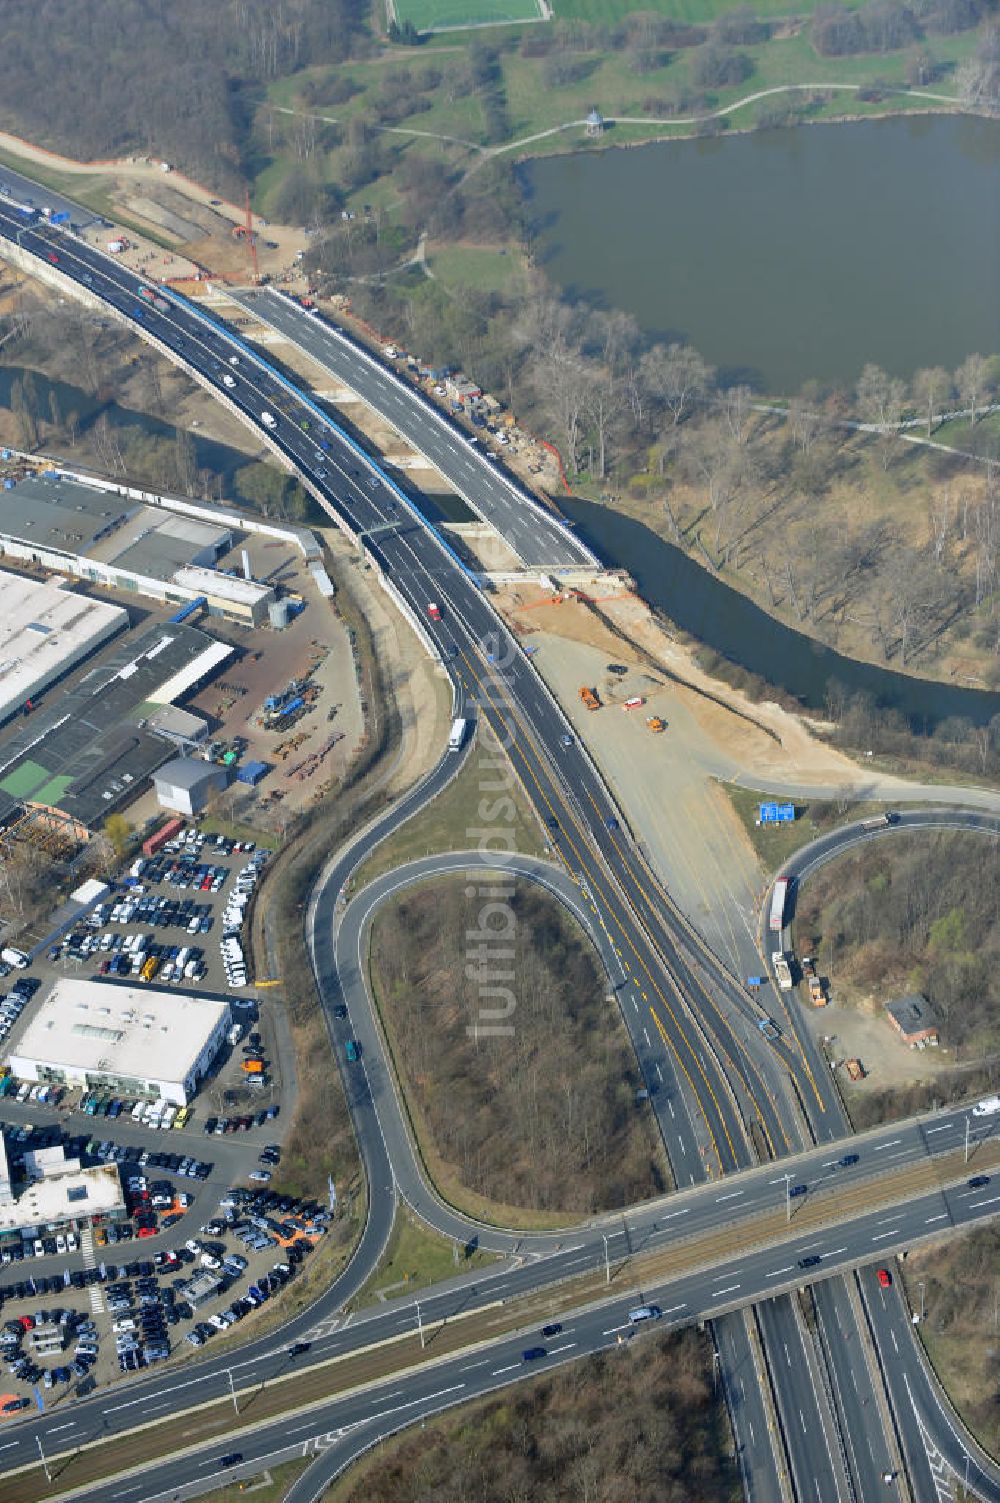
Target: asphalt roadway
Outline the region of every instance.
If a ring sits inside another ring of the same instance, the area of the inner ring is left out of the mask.
[[[752,1160],[725,1066],[704,1048],[706,1041],[693,1033],[692,1013],[681,997],[691,981],[699,1005],[711,990],[678,955],[663,903],[647,895],[648,880],[584,751],[575,744],[562,745],[565,723],[472,581],[441,539],[417,517],[404,496],[279,374],[204,315],[175,300],[163,315],[136,300],[140,280],[98,253],[47,227],[28,227],[0,207],[0,232],[59,266],[134,321],[258,425],[262,409],[276,413],[277,427],[271,434],[293,462],[306,472],[356,534],[369,532],[366,547],[420,619],[430,599],[443,602],[444,620],[423,625],[457,682],[457,694],[473,696],[509,746],[520,776],[546,818],[557,819],[564,862],[591,897],[663,1043],[664,1098],[685,1103],[687,1154],[701,1158],[701,1178],[711,1166],[730,1172]],[[242,349],[236,389],[223,393],[222,374],[231,350]],[[756,1097],[762,1118],[785,1116],[767,1092],[767,1100]],[[808,1061],[803,1074],[823,1107],[824,1087],[809,1079]],[[663,976],[664,953],[680,977]],[[302,428],[298,414],[309,413],[309,428]],[[785,1068],[798,1067],[791,1051]],[[686,1107],[696,1099],[699,1118]]]
[[[263,1386],[287,1381],[295,1363],[285,1347],[291,1330],[256,1359],[240,1348],[228,1359],[242,1422],[234,1415],[219,1440],[196,1443],[166,1464],[159,1461],[66,1495],[99,1501],[196,1495],[216,1484],[219,1452],[240,1450],[248,1477],[287,1455],[322,1455],[322,1461],[290,1498],[318,1496],[322,1487],[369,1444],[422,1417],[587,1354],[642,1338],[645,1329],[685,1326],[748,1302],[765,1313],[775,1305],[775,1290],[792,1288],[800,1281],[799,1258],[821,1255],[820,1276],[870,1259],[873,1247],[892,1248],[895,1237],[917,1236],[936,1217],[958,1228],[994,1217],[996,1199],[960,1186],[914,1198],[900,1212],[898,1225],[886,1240],[884,1209],[866,1210],[819,1233],[797,1233],[793,1223],[784,1242],[740,1253],[658,1286],[637,1286],[627,1259],[613,1263],[609,1298],[564,1313],[558,1305],[558,1278],[565,1275],[576,1251],[463,1277],[419,1297],[369,1309],[337,1329],[313,1334],[308,1360],[311,1368],[394,1337],[399,1349],[422,1365],[273,1420],[254,1424],[252,1396]],[[43,1438],[49,1463],[138,1425],[163,1422],[191,1407],[203,1411],[208,1398],[194,1366],[141,1385],[103,1393],[58,1415],[59,1433]],[[545,1310],[511,1334],[478,1339],[447,1357],[435,1357],[435,1333],[467,1319],[474,1308],[498,1311],[510,1298],[552,1286]],[[36,1424],[20,1427],[1,1455],[6,1474],[5,1496],[18,1503],[23,1495],[14,1469],[28,1467],[37,1478]],[[922,1434],[954,1423],[916,1371],[905,1367],[912,1411]],[[892,1318],[895,1290],[881,1288],[873,1274],[861,1276],[865,1305]],[[658,1303],[662,1317],[631,1334],[627,1311],[650,1300]],[[984,1497],[993,1496],[991,1477],[970,1453],[970,1485]],[[898,1362],[907,1361],[902,1337],[911,1334],[906,1309],[897,1328]],[[550,1339],[539,1336],[542,1322],[556,1318],[563,1328]],[[813,1495],[820,1495],[829,1467],[820,1456]],[[546,1356],[527,1364],[523,1351],[544,1344]],[[231,1391],[227,1377],[214,1396],[226,1400]],[[599,1272],[605,1260],[600,1246],[592,1263]],[[918,1485],[913,1495],[921,1499],[935,1496]],[[667,1241],[672,1233],[663,1225],[657,1231]],[[71,1465],[63,1487],[73,1485]],[[427,1347],[420,1359],[421,1331]]]
[[[431,463],[478,516],[496,529],[527,566],[549,569],[593,567],[598,560],[572,532],[568,522],[547,508],[505,468],[501,459],[492,457],[426,395],[343,330],[308,313],[297,301],[271,288],[237,295],[250,312],[286,337],[360,397]]]

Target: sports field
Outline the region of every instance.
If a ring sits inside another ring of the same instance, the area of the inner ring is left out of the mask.
[[[707,23],[724,13],[737,8],[740,0],[642,0],[641,5],[635,0],[552,0],[555,19],[574,19],[611,24],[621,21],[630,13],[640,9],[670,19],[690,24]],[[816,0],[753,0],[752,11],[760,17],[809,14],[814,7]],[[847,0],[848,6],[853,6],[857,0]]]
[[[539,20],[543,15],[538,0],[394,0],[395,17],[400,25],[409,20],[418,31],[427,31]]]

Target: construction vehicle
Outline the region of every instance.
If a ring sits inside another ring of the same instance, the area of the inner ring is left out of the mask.
[[[822,981],[815,975],[808,978],[808,987],[810,999],[813,1005],[817,1007],[826,1006],[828,1001],[823,988]]]
[[[849,1078],[853,1081],[859,1081],[865,1079],[865,1071],[859,1058],[848,1058],[845,1063],[845,1067]]]
[[[660,717],[655,715],[648,717],[646,723],[649,730],[655,733],[662,733],[666,728],[666,722]]]
[[[601,701],[596,691],[592,688],[583,685],[579,690],[579,695],[588,710],[595,711],[601,707]]]

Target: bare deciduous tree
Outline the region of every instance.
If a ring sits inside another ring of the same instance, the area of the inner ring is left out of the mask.
[[[668,346],[656,345],[640,360],[640,371],[649,397],[670,411],[675,427],[691,409],[693,405],[705,396],[714,378],[714,370],[697,351],[687,345],[673,343]]]
[[[925,410],[926,422],[926,435],[930,436],[935,418],[941,412],[951,393],[953,383],[948,373],[941,367],[919,369],[914,375],[912,386],[914,401]]]

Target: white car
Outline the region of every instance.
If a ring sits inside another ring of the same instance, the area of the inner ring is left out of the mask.
[[[62,1234],[57,1234],[55,1239],[56,1243],[56,1250],[58,1254],[65,1254],[67,1250],[66,1237]]]
[[[72,1252],[76,1252],[78,1245],[78,1240],[74,1232],[68,1232],[66,1236],[67,1251]]]

